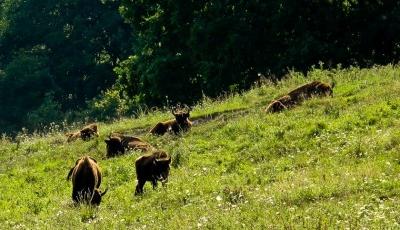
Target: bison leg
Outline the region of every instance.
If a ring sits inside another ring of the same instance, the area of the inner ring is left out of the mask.
[[[151,182],[153,186],[153,189],[156,189],[157,185],[157,180],[153,179],[155,180],[151,180],[153,181]]]
[[[143,188],[146,181],[140,180],[139,179],[137,186],[136,185],[135,195],[138,195],[143,193]]]
[[[77,190],[73,190],[72,194],[72,198],[75,203],[79,203],[80,199],[80,194]]]

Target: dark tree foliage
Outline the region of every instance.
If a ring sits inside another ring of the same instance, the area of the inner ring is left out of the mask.
[[[122,115],[140,105],[162,105],[168,103],[194,103],[204,95],[214,97],[229,91],[247,89],[257,80],[259,73],[276,80],[290,69],[304,71],[321,62],[327,67],[355,65],[364,66],[398,61],[400,53],[400,1],[364,0],[276,0],[272,1],[250,0],[43,0],[0,0],[0,132],[19,129],[23,126],[34,129],[49,122],[63,119],[73,111],[95,118],[107,119],[115,114]]]
[[[42,107],[48,105],[64,112],[81,109],[86,106],[87,101],[97,96],[104,90],[112,86],[116,79],[113,69],[120,60],[127,58],[132,51],[133,39],[130,27],[124,23],[118,11],[119,1],[108,0],[104,1],[94,0],[39,0],[5,0],[0,3],[0,51],[0,100],[1,104],[0,119],[1,124],[0,131],[8,131],[3,128],[7,126],[12,128],[24,126],[36,128],[38,123],[26,118],[37,112],[44,111]],[[45,116],[41,122],[51,122]],[[56,120],[62,117],[60,113],[60,117],[52,116]]]
[[[400,48],[400,5],[399,1],[315,0],[281,0],[271,1],[249,0],[222,0],[216,1],[206,0],[202,1],[192,0],[121,0],[121,13],[138,33],[138,45],[135,51],[136,56],[125,63],[126,70],[119,80],[125,84],[132,84],[128,92],[131,95],[141,94],[145,102],[158,104],[165,103],[165,96],[174,101],[194,102],[203,95],[215,96],[231,89],[244,89],[250,86],[259,73],[278,78],[289,69],[305,71],[311,66],[322,62],[329,67],[339,64],[345,66],[353,64],[364,66],[398,61]]]

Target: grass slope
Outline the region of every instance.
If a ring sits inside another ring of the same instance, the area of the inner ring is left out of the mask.
[[[240,228],[370,228],[400,228],[400,184],[399,180],[400,164],[400,66],[389,66],[366,69],[340,69],[329,71],[314,69],[305,77],[298,73],[293,73],[277,85],[266,84],[239,95],[231,95],[214,102],[206,99],[193,110],[193,118],[199,118],[191,132],[178,137],[171,135],[156,138],[145,133],[157,121],[172,117],[166,112],[156,112],[150,115],[142,115],[137,119],[124,119],[111,124],[100,124],[100,138],[88,142],[78,141],[68,145],[62,133],[53,132],[45,136],[19,136],[19,145],[4,138],[0,140],[0,228],[113,229],[133,228],[137,229]],[[136,183],[134,161],[141,153],[135,152],[106,160],[104,138],[111,131],[140,134],[145,140],[169,152],[173,158],[169,185],[154,190],[146,183],[144,196],[132,196]],[[101,188],[110,187],[109,191],[98,208],[84,206],[74,207],[71,200],[71,183],[65,180],[69,169],[78,157],[89,154],[98,160],[104,176]],[[270,100],[312,79],[328,82],[333,78],[336,83],[333,98],[314,98],[293,109],[278,114],[265,114],[263,110]]]

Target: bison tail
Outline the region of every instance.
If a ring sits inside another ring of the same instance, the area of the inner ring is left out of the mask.
[[[71,168],[67,176],[66,180],[69,180],[75,167]]]

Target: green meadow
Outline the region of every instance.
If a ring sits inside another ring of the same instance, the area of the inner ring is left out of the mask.
[[[400,66],[387,65],[365,69],[355,68],[326,70],[315,68],[304,75],[293,71],[277,84],[266,81],[258,83],[249,91],[224,95],[217,99],[204,98],[193,110],[191,115],[194,125],[190,131],[178,136],[168,134],[161,137],[149,135],[148,130],[159,121],[173,118],[169,111],[145,111],[134,118],[126,118],[108,123],[99,123],[100,137],[86,142],[81,140],[66,144],[65,131],[51,130],[47,133],[29,135],[21,133],[14,141],[4,136],[0,140],[0,229],[233,229],[319,229],[342,228],[359,229],[400,228]],[[121,156],[107,159],[104,139],[113,131],[140,136],[153,145],[168,152],[173,157],[168,185],[153,190],[150,183],[146,183],[143,196],[134,196],[136,181],[134,161],[142,153],[133,151]],[[103,174],[102,189],[110,188],[99,207],[74,206],[71,198],[72,186],[66,177],[75,160],[84,155],[89,155],[97,159]],[[333,97],[313,98],[292,109],[280,113],[266,114],[264,110],[270,101],[311,80],[336,83]],[[81,126],[74,126],[71,130],[76,130]]]

